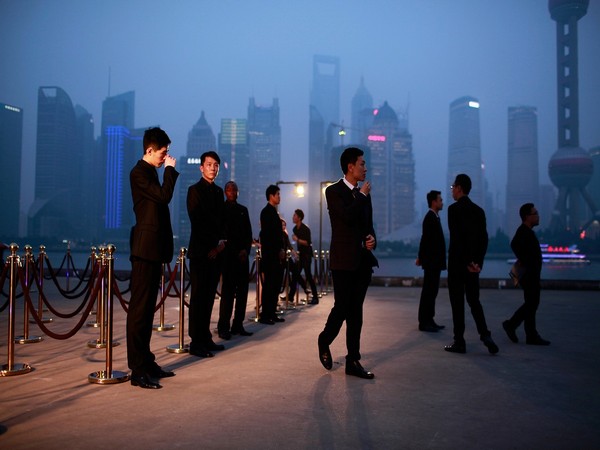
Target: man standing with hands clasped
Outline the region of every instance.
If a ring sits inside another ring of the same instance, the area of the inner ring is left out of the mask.
[[[371,280],[373,269],[378,263],[372,251],[377,246],[372,217],[372,206],[370,194],[371,185],[369,181],[365,181],[367,170],[363,156],[364,152],[360,148],[350,147],[343,151],[340,162],[344,177],[327,188],[325,192],[331,224],[332,233],[330,249],[330,265],[333,279],[334,297],[334,305],[329,315],[324,329],[318,337],[319,360],[328,371],[334,366],[329,346],[336,338],[344,321],[346,322],[346,343],[347,349],[345,374],[366,379],[373,379],[375,374],[364,369],[360,363],[360,341],[363,319],[363,305],[366,293]],[[359,187],[358,182],[364,183]]]
[[[499,351],[498,347],[491,338],[491,333],[487,327],[486,321],[480,299],[479,277],[488,245],[488,236],[486,228],[486,218],[483,209],[471,201],[468,195],[471,190],[472,185],[470,177],[465,174],[458,174],[451,188],[452,196],[455,201],[448,209],[448,222],[450,237],[448,257],[448,288],[452,311],[454,331],[454,342],[444,347],[446,351],[456,353],[466,353],[466,346],[464,338],[465,325],[464,308],[465,297],[475,321],[480,338],[491,354],[495,354]]]

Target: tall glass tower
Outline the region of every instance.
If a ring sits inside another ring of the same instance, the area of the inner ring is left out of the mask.
[[[522,204],[530,202],[538,204],[539,180],[538,155],[537,108],[528,106],[520,106],[508,108],[508,157],[506,199],[506,231],[508,235],[512,236],[520,224],[519,209]],[[549,225],[544,223],[544,227]]]
[[[481,151],[479,105],[477,98],[466,96],[457,99],[450,104],[449,139],[447,185],[446,192],[450,191],[449,187],[453,182],[457,174],[464,173],[470,177],[472,182],[472,188],[469,198],[484,209],[484,190]],[[453,198],[449,197],[447,204],[453,203]]]
[[[2,178],[2,189],[0,189],[0,205],[2,205],[2,219],[0,223],[0,240],[8,243],[12,241],[16,242],[19,234],[21,169],[22,147],[23,113],[21,108],[0,102],[0,167],[4,168]]]

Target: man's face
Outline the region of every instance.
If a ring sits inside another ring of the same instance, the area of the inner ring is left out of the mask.
[[[269,202],[273,205],[279,205],[280,203],[280,191],[278,191],[274,194],[270,195]]]
[[[204,163],[200,166],[200,170],[202,174],[203,178],[205,178],[208,182],[212,183],[216,178],[218,174],[219,170],[219,164],[214,158],[207,156],[204,161]]]
[[[166,157],[168,153],[168,147],[163,147],[157,150],[151,147],[146,150],[146,157],[145,159],[148,163],[157,168],[161,167],[164,163]]]
[[[539,217],[539,213],[535,207],[534,206],[526,218],[527,223],[529,224],[531,228],[532,228],[539,225],[540,218]]]
[[[230,202],[233,202],[237,200],[238,196],[238,189],[236,185],[232,183],[229,183],[225,188],[225,192],[226,200]]]
[[[436,211],[436,212],[442,210],[443,208],[443,200],[441,195],[439,194],[438,193],[437,199],[432,202],[432,209]]]
[[[363,156],[358,156],[356,163],[350,163],[348,166],[348,171],[347,175],[356,181],[364,181],[366,177],[367,170],[366,166],[366,162],[364,160]]]
[[[299,223],[300,219],[298,215],[295,213],[294,212],[292,219],[294,224],[295,224]]]

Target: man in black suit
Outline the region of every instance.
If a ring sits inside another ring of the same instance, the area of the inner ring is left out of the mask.
[[[218,333],[222,339],[229,340],[232,335],[250,336],[254,334],[245,330],[243,326],[246,310],[249,285],[249,256],[252,244],[252,229],[247,208],[237,202],[238,194],[238,186],[234,181],[228,181],[224,188],[226,199],[223,211],[223,222],[225,229],[226,243],[223,258],[221,300],[219,312]],[[230,323],[235,300],[235,311],[233,321],[230,329]]]
[[[280,188],[275,185],[269,185],[265,193],[268,204],[261,210],[260,219],[261,229],[260,233],[261,255],[260,267],[264,277],[261,302],[262,306],[259,322],[265,324],[272,325],[276,322],[284,322],[285,319],[277,316],[276,311],[278,299],[283,277],[286,252],[284,246],[284,236],[281,219],[276,208],[280,202]]]
[[[523,321],[526,337],[526,344],[533,345],[550,345],[550,341],[544,339],[539,335],[536,325],[536,314],[540,301],[540,278],[542,266],[542,256],[539,242],[532,228],[539,225],[539,214],[533,203],[527,203],[522,205],[519,211],[522,223],[517,230],[511,242],[511,247],[521,266],[524,270],[519,282],[523,290],[524,298],[524,304],[516,310],[511,318],[503,322],[503,327],[511,341],[518,343],[516,330]]]
[[[168,154],[170,140],[167,134],[160,128],[152,128],[145,131],[143,139],[144,155],[130,172],[130,182],[136,222],[130,233],[130,259],[132,266],[130,286],[131,292],[126,324],[128,366],[132,370],[131,385],[157,390],[162,387],[156,379],[174,376],[173,372],[164,370],[155,363],[155,356],[150,349],[152,327],[163,264],[171,261],[173,254],[173,236],[168,205],[172,198],[175,184],[179,174],[175,169],[176,160]],[[156,169],[165,165],[162,186]]]
[[[458,174],[451,188],[454,202],[448,209],[448,221],[450,236],[450,240],[448,256],[448,289],[452,309],[454,332],[454,342],[444,347],[446,351],[456,353],[466,353],[466,347],[464,336],[465,325],[464,308],[465,297],[475,321],[480,338],[491,354],[496,354],[499,350],[491,337],[491,333],[487,327],[483,309],[479,297],[479,276],[487,249],[488,239],[485,214],[482,208],[472,202],[468,196],[472,186],[471,179],[465,174]]]
[[[443,201],[440,191],[432,190],[427,195],[429,210],[422,221],[422,232],[416,265],[422,267],[424,271],[423,287],[421,293],[418,315],[419,331],[436,332],[445,326],[434,323],[435,310],[435,303],[439,288],[440,277],[441,271],[446,269],[446,253],[445,240],[438,213],[443,209]]]
[[[309,285],[311,289],[312,297],[308,304],[315,305],[319,303],[318,293],[311,269],[313,258],[313,253],[311,235],[311,231],[306,224],[303,223],[304,217],[304,212],[300,209],[296,209],[293,216],[294,227],[292,231],[293,233],[292,239],[296,242],[299,255],[298,280],[300,277],[300,272],[304,270],[306,281],[305,286]],[[292,280],[292,286],[295,288],[294,280]]]
[[[325,369],[330,370],[333,364],[329,346],[337,336],[344,321],[346,321],[346,343],[347,349],[345,374],[367,379],[374,379],[374,374],[364,369],[360,363],[360,341],[363,319],[363,305],[366,293],[371,280],[373,269],[378,263],[372,251],[376,246],[376,240],[372,218],[372,207],[370,193],[371,185],[369,181],[365,181],[367,170],[363,156],[364,152],[357,147],[349,147],[344,150],[340,158],[340,163],[344,176],[341,180],[329,186],[325,192],[331,224],[332,233],[330,249],[330,265],[333,279],[334,297],[334,305],[329,315],[324,329],[318,337],[319,358]],[[359,187],[358,182],[364,183]]]
[[[222,222],[222,215],[224,200],[222,188],[215,184],[215,180],[218,175],[220,163],[220,159],[217,153],[213,151],[202,153],[200,169],[202,176],[197,183],[189,187],[187,197],[187,209],[191,224],[191,233],[188,252],[188,257],[190,261],[190,279],[191,289],[189,315],[190,354],[199,357],[214,357],[213,351],[224,350],[224,346],[213,341],[210,326],[211,317],[217,288],[221,273],[221,252],[225,249],[224,228]]]

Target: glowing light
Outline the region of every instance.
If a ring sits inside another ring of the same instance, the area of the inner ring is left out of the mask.
[[[468,106],[472,108],[479,108],[480,105],[479,102],[473,101],[469,101]]]
[[[304,184],[299,184],[295,186],[295,192],[297,197],[299,198],[303,198],[305,194]]]
[[[341,129],[338,133],[339,136],[345,136],[346,134],[345,130],[343,129]]]
[[[4,105],[5,109],[10,111],[17,112],[21,112],[21,109],[8,105]]]
[[[374,109],[373,111],[373,115],[377,115],[379,111],[378,109]]]
[[[187,160],[187,164],[201,164],[201,158],[188,158]]]
[[[386,137],[382,135],[369,135],[368,138],[369,141],[384,142],[386,141]]]

